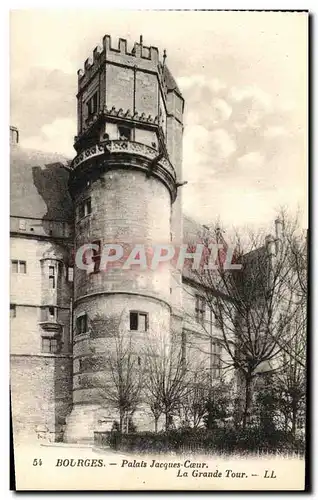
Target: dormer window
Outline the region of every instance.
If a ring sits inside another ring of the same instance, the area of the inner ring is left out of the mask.
[[[127,141],[131,141],[132,139],[132,130],[130,127],[122,126],[118,126],[119,138],[121,140]]]

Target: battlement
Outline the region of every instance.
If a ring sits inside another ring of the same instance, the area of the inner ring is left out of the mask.
[[[127,40],[119,37],[118,44],[118,48],[116,49],[112,47],[111,42],[111,38],[109,35],[105,35],[103,39],[103,47],[106,52],[110,51],[118,54],[128,55],[136,59],[138,58],[150,60],[157,64],[158,64],[159,60],[159,52],[157,47],[149,46],[144,46],[142,40],[142,36],[139,43],[135,43],[133,48],[130,53],[127,49]]]
[[[140,43],[136,42],[130,52],[127,47],[127,39],[119,38],[116,49],[112,44],[112,40],[108,34],[103,37],[103,44],[96,46],[91,57],[87,58],[84,64],[84,70],[79,68],[78,73],[79,88],[82,88],[98,69],[106,62],[132,67],[140,67],[138,68],[154,72],[158,72],[159,60],[159,52],[157,47],[143,45],[142,36],[140,38]]]

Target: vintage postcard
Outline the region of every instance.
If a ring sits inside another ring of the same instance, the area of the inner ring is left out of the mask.
[[[256,490],[303,491],[306,487],[306,392],[308,223],[307,216],[308,12],[268,11],[181,11],[39,10],[11,11],[10,234],[11,238],[10,357],[10,384],[16,490]]]

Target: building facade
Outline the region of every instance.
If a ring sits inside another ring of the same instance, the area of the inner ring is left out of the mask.
[[[182,144],[184,99],[165,61],[165,56],[160,60],[157,48],[143,46],[142,38],[129,53],[125,39],[119,39],[118,46],[114,47],[109,36],[104,36],[102,47],[97,47],[78,74],[78,128],[74,146],[77,155],[71,160],[59,156],[20,148],[18,129],[11,127],[11,295],[10,304],[11,326],[11,389],[14,435],[53,441],[90,441],[103,418],[113,420],[117,417],[100,403],[100,392],[107,378],[107,323],[120,318],[121,328],[135,336],[142,345],[145,337],[158,338],[164,332],[169,337],[173,331],[184,343],[192,335],[192,348],[201,352],[204,344],[206,365],[217,381],[221,376],[222,351],[217,341],[219,335],[217,322],[206,306],[200,289],[168,265],[154,270],[142,271],[111,268],[105,272],[100,270],[101,250],[106,243],[117,243],[130,249],[132,245],[179,245],[190,240],[200,228],[192,221],[182,215]],[[73,263],[77,250],[87,243],[95,245],[91,273],[79,268]],[[136,424],[140,428],[153,428],[151,417],[143,415]],[[202,321],[209,326],[214,340],[205,341],[201,334]]]

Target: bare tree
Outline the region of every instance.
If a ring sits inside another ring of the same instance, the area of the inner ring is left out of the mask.
[[[219,227],[211,228],[201,239],[204,245],[203,259],[199,268],[188,271],[187,279],[195,289],[199,287],[201,294],[209,307],[218,326],[218,332],[221,338],[222,347],[228,355],[225,364],[235,369],[244,383],[244,404],[242,420],[243,429],[248,424],[253,392],[253,381],[258,374],[272,373],[280,367],[278,362],[280,352],[289,352],[296,334],[293,328],[299,309],[299,302],[295,296],[293,284],[297,278],[291,259],[291,242],[295,229],[295,225],[288,228],[288,233],[282,231],[283,223],[276,225],[277,233],[275,237],[249,231],[244,237],[237,233],[230,244],[236,248],[231,262],[240,265],[240,269],[228,269],[225,264],[230,246],[224,239]],[[211,268],[212,251],[209,246],[211,242],[221,246],[214,258],[215,267]],[[208,337],[212,334],[210,329],[203,320],[202,327]],[[208,261],[210,268],[206,269]]]
[[[183,354],[181,343],[176,342],[167,336],[165,340],[161,341],[150,339],[145,346],[145,367],[146,367],[144,392],[146,402],[149,406],[155,418],[155,427],[157,431],[159,417],[163,414],[165,417],[165,429],[167,430],[171,427],[173,417],[179,413],[180,405],[189,392],[188,372]]]
[[[293,325],[295,332],[288,344],[288,349],[281,353],[281,368],[275,375],[273,382],[279,397],[279,408],[285,418],[285,429],[290,428],[293,438],[295,438],[299,420],[304,416],[306,400],[306,371],[305,367],[306,357],[306,329],[305,312],[300,309]]]
[[[180,402],[180,406],[179,410],[181,419],[186,427],[198,428],[203,423],[203,419],[207,411],[207,403],[210,394],[210,390],[209,381],[210,383],[209,374],[200,366],[198,366],[194,369],[192,364],[187,380],[188,388]]]
[[[123,328],[121,316],[109,318],[108,319],[98,316],[92,322],[95,335],[107,337],[105,357],[105,368],[107,375],[105,386],[100,391],[102,401],[119,412],[119,430],[128,432],[128,423],[141,401],[143,382],[143,369],[131,333]]]

